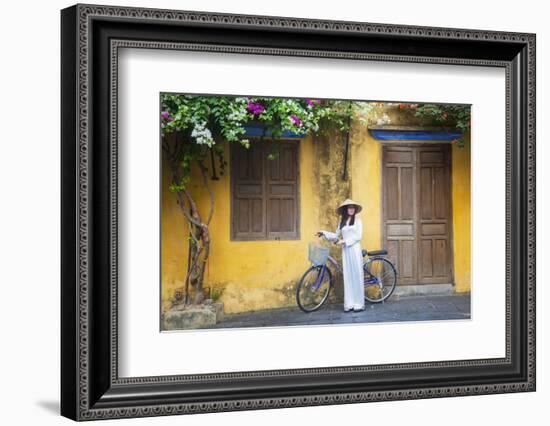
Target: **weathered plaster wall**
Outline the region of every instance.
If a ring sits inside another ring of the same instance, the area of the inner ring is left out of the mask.
[[[230,241],[230,163],[220,180],[210,182],[216,197],[215,214],[211,222],[212,244],[205,276],[205,287],[224,291],[221,297],[227,313],[285,306],[295,306],[295,285],[308,266],[307,253],[308,242],[318,240],[313,234],[319,229],[335,230],[338,219],[333,209],[344,199],[350,197],[363,204],[364,210],[360,213],[364,224],[363,248],[371,250],[382,248],[381,233],[381,145],[370,134],[365,126],[354,123],[351,134],[348,161],[348,180],[343,180],[345,137],[332,132],[294,142],[300,144],[300,240]],[[456,291],[463,292],[470,290],[470,143],[468,138],[465,148],[452,147],[453,242]],[[170,178],[165,170],[163,174],[162,219],[162,300],[164,309],[169,306],[176,290],[184,287],[188,248],[187,243],[188,226],[177,206],[175,196],[166,189]],[[191,190],[202,212],[208,212],[209,198],[197,179],[192,179]],[[393,123],[400,124],[398,111],[389,111]],[[338,281],[334,297],[341,297],[341,286]],[[332,252],[338,257],[338,249]],[[225,156],[228,162],[228,148]]]
[[[210,182],[216,197],[215,213],[210,226],[212,236],[211,251],[205,275],[205,286],[214,289],[223,289],[222,299],[227,313],[266,308],[295,305],[295,286],[299,278],[309,266],[307,256],[308,242],[318,240],[313,234],[320,229],[332,230],[336,227],[335,202],[348,197],[350,183],[340,181],[343,169],[344,143],[335,134],[313,138],[309,137],[295,143],[300,143],[300,240],[230,241],[230,163],[220,180]],[[187,237],[188,227],[176,202],[176,197],[166,189],[170,180],[168,171],[164,169],[163,178],[162,215],[162,292],[163,309],[168,308],[176,290],[184,287],[184,283],[188,252]],[[190,188],[201,212],[207,212],[210,200],[196,177]],[[194,170],[193,176],[198,177],[198,171]],[[225,156],[228,162],[228,149]]]
[[[471,160],[470,162],[471,149],[470,136],[466,134],[466,144],[462,149],[453,144],[452,151],[452,174],[453,228],[454,272],[455,291],[460,292],[468,292],[471,288],[471,174]]]

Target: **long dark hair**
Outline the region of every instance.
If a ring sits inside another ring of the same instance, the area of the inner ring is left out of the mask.
[[[349,216],[347,212],[347,209],[348,205],[346,205],[342,207],[341,212],[341,220],[339,226],[340,229],[345,225],[347,220]],[[354,224],[357,208],[354,204],[355,209],[354,213],[351,217],[349,226],[353,226]]]

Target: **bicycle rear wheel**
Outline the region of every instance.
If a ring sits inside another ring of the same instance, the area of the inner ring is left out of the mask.
[[[305,312],[312,312],[320,308],[328,298],[332,284],[332,273],[326,266],[320,265],[318,266],[313,266],[306,271],[298,284],[296,292],[296,297],[297,303],[301,310]]]
[[[372,303],[378,303],[383,301],[390,297],[394,290],[397,282],[397,274],[394,265],[387,259],[380,257],[372,258],[364,264],[364,296],[366,300]]]

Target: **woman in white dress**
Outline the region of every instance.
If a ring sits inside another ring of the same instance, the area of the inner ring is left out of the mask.
[[[361,246],[362,232],[362,220],[356,215],[362,210],[362,206],[356,202],[350,199],[344,200],[335,211],[342,217],[335,232],[321,230],[316,233],[317,237],[323,235],[328,239],[342,246],[342,256],[344,288],[344,311],[360,311],[365,309],[364,291],[363,282],[364,278],[363,267],[363,259]]]

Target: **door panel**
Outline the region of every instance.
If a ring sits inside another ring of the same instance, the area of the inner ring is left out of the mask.
[[[414,171],[413,167],[407,167],[400,167],[401,177],[400,181],[401,189],[401,213],[400,215],[402,220],[414,220],[414,202],[413,198],[414,194]]]
[[[413,146],[389,145],[383,146],[383,195],[383,227],[384,243],[388,250],[390,259],[396,264],[399,272],[398,284],[452,283],[451,225],[450,146],[441,144]]]
[[[398,196],[400,195],[395,191],[391,191],[385,190],[386,198],[386,202],[387,218],[390,220],[395,220],[399,218]],[[391,188],[398,187],[399,168],[395,167],[387,166],[386,171],[386,187]]]
[[[421,245],[420,256],[423,267],[419,270],[418,283],[451,283],[452,277],[450,259],[450,229],[452,225],[450,219],[451,215],[450,202],[450,150],[448,145],[433,145],[433,146],[417,148],[418,152],[418,165],[421,177],[418,190],[422,214],[419,219],[418,226],[420,232],[418,236]]]
[[[417,254],[415,245],[416,235],[416,175],[414,171],[414,149],[405,147],[396,147],[392,149],[383,151],[384,170],[383,207],[385,213],[384,231],[390,259],[395,263],[399,272],[399,284],[411,284],[416,280],[417,272]]]

